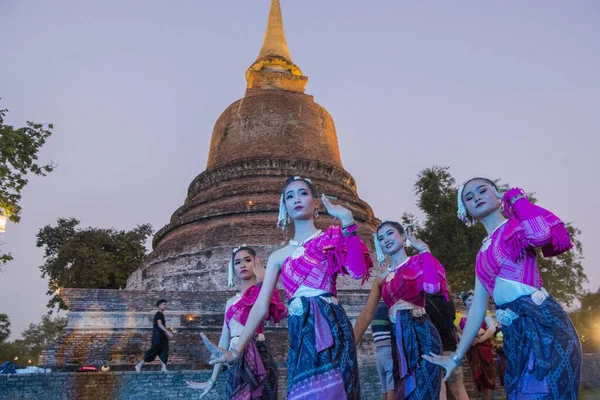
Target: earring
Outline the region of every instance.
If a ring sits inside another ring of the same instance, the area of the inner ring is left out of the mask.
[[[319,216],[318,210],[316,209],[315,208],[314,215],[315,218]]]

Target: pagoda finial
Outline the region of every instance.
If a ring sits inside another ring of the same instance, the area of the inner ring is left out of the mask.
[[[271,0],[270,10],[262,47],[258,56],[257,61],[258,61],[269,56],[279,56],[291,61],[291,56],[288,47],[284,31],[280,4],[279,0]]]
[[[280,0],[271,0],[270,10],[267,25],[261,50],[255,62],[246,70],[247,90],[260,89],[279,89],[299,92],[303,92],[307,81],[307,77],[303,76],[299,67],[292,62],[284,31],[280,4]],[[247,95],[252,94],[248,90]]]

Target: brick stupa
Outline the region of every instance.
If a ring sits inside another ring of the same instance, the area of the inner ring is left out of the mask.
[[[216,340],[222,325],[225,300],[234,294],[227,286],[227,268],[232,248],[244,243],[255,248],[264,263],[271,252],[293,237],[293,226],[283,231],[276,228],[280,196],[286,177],[298,175],[310,178],[319,191],[335,197],[351,210],[360,227],[359,233],[367,245],[373,244],[371,236],[378,222],[368,204],[359,198],[354,178],[343,169],[334,122],[328,112],[304,92],[308,79],[291,59],[284,32],[279,0],[272,0],[263,44],[257,59],[246,71],[247,88],[244,97],[230,105],[217,120],[212,135],[206,169],[191,182],[185,203],[174,212],[169,223],[155,234],[152,252],[143,266],[129,277],[126,290],[61,289],[61,296],[68,307],[68,327],[58,343],[43,353],[41,363],[55,368],[72,369],[83,364],[111,365],[115,369],[131,369],[150,341],[154,304],[158,298],[168,299],[167,325],[179,332],[171,342],[170,364],[184,368],[205,368],[210,355],[199,342],[199,331],[205,331]],[[354,319],[365,303],[368,291],[360,288],[360,282],[340,276],[338,287],[349,316]],[[287,319],[277,326],[268,327],[267,336],[276,360],[283,364],[287,353]],[[316,224],[324,229],[334,222],[322,207]]]
[[[247,89],[244,97],[230,105],[219,117],[213,129],[206,169],[191,182],[184,205],[175,211],[169,223],[154,235],[153,251],[144,266],[130,276],[127,289],[204,291],[209,290],[227,290],[227,267],[232,248],[244,243],[255,248],[265,262],[270,254],[293,235],[293,227],[284,232],[275,228],[283,182],[287,177],[298,175],[310,178],[319,191],[338,198],[341,203],[350,208],[359,223],[361,236],[368,243],[377,223],[369,206],[358,197],[355,181],[343,168],[333,119],[328,112],[303,91],[308,79],[292,61],[284,33],[279,2],[272,1],[263,45],[257,59],[246,71]],[[322,229],[333,222],[322,207],[317,223]],[[358,288],[359,282],[345,279],[340,288]]]

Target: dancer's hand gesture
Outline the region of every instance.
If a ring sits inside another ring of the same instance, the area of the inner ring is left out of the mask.
[[[434,364],[441,366],[446,370],[446,374],[444,377],[444,381],[447,381],[450,376],[452,372],[458,365],[448,356],[437,355],[431,352],[430,355],[421,355],[424,359]]]
[[[410,228],[410,226],[406,228],[406,237],[409,242],[415,249],[421,253],[427,251],[429,251],[429,248],[427,244],[423,241],[415,237],[415,236],[411,226]]]
[[[201,398],[203,397],[211,391],[214,386],[214,382],[210,381],[204,382],[200,382],[186,381],[187,386],[192,389],[204,390],[203,391],[203,393],[198,397]]]
[[[220,348],[214,344],[201,332],[201,337],[204,343],[207,348],[211,353],[211,358],[208,364],[213,365],[223,363],[230,363],[234,361],[236,357],[233,353],[225,349]]]
[[[343,226],[353,221],[352,212],[344,207],[338,204],[333,204],[330,199],[323,193],[321,200],[328,213],[335,218],[340,220]]]

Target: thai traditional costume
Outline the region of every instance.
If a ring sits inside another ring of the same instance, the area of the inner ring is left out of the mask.
[[[473,374],[474,381],[478,390],[481,391],[484,389],[495,389],[495,382],[493,347],[491,337],[485,341],[471,346],[467,352],[467,358]],[[464,330],[467,319],[466,315],[461,318],[459,325],[460,329]],[[488,328],[487,324],[484,319],[480,329],[487,330]]]
[[[443,349],[439,334],[427,315],[425,311],[425,293],[443,293],[447,301],[448,296],[445,272],[438,260],[427,252],[409,258],[402,264],[389,271],[383,280],[382,289],[382,297],[390,309],[390,320],[393,325],[392,333],[394,368],[395,394],[396,399],[420,400],[425,399],[438,400],[440,395],[442,371],[441,367],[426,361],[421,356],[429,353],[442,354]]]
[[[347,274],[356,279],[368,279],[372,264],[368,249],[356,234],[357,226],[353,225],[343,230],[337,226],[330,227],[327,231],[302,245],[295,250],[293,255],[285,260],[282,266],[281,275],[286,296],[289,301],[289,312],[288,323],[290,346],[287,359],[288,375],[288,399],[337,399],[360,399],[360,391],[357,357],[352,325],[337,300],[336,279],[339,274]]]
[[[261,323],[254,338],[250,341],[244,351],[229,368],[230,375],[227,382],[226,391],[227,399],[240,400],[258,399],[273,400],[277,399],[277,368],[265,342],[264,327]],[[249,288],[242,294],[237,296],[234,302],[226,311],[226,324],[230,332],[230,344],[229,349],[233,349],[237,343],[246,323],[251,309],[258,297],[261,287],[260,283]],[[287,315],[286,306],[281,302],[279,291],[274,291],[270,302],[269,309],[266,319],[278,323]]]
[[[572,247],[569,234],[562,221],[552,213],[531,203],[521,189],[512,189],[503,196],[504,213],[509,218],[484,240],[476,260],[476,275],[481,283],[494,299],[497,307],[496,316],[502,327],[504,339],[503,349],[506,356],[507,366],[504,383],[508,399],[576,399],[578,395],[581,365],[581,348],[578,335],[567,314],[555,300],[542,286],[542,282],[536,258],[536,248],[540,248],[545,257],[560,255]]]

